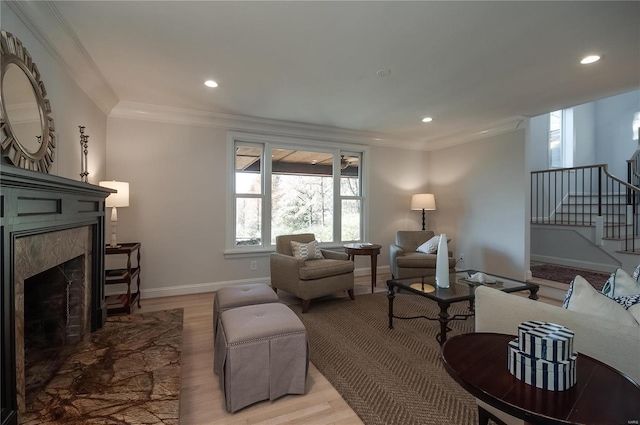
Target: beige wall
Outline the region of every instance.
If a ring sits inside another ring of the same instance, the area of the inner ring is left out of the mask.
[[[80,180],[80,140],[78,126],[82,125],[86,126],[85,134],[89,135],[89,151],[88,160],[89,182],[96,184],[104,178],[106,159],[106,116],[96,105],[80,88],[61,65],[53,58],[49,52],[6,4],[2,1],[1,10],[1,29],[11,33],[18,37],[31,55],[41,74],[41,79],[47,91],[47,96],[51,105],[57,139],[54,162],[49,173],[76,180]]]
[[[143,291],[146,298],[192,292],[205,292],[213,290],[222,285],[244,281],[267,281],[269,274],[269,254],[238,257],[225,256],[227,196],[227,130],[222,128],[157,122],[111,116],[108,120],[107,178],[130,182],[130,207],[118,209],[118,241],[142,241],[142,261]],[[419,228],[421,218],[419,213],[409,211],[410,195],[426,189],[426,152],[386,148],[370,148],[369,240],[384,245],[378,263],[380,271],[388,270],[389,244],[393,241],[396,230]],[[370,266],[369,257],[357,257],[356,268],[363,272]],[[257,260],[257,271],[250,271],[251,260]]]
[[[525,129],[431,152],[427,162],[429,187],[436,196],[437,210],[433,214],[433,221],[436,231],[445,233],[453,239],[452,243],[456,256],[463,252],[465,258],[464,267],[516,278],[524,278],[528,267],[528,189],[529,179],[525,159]]]

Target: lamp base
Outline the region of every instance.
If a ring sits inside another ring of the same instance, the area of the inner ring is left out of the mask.
[[[409,285],[411,288],[425,293],[430,293],[435,291],[435,287],[429,284],[417,283]]]

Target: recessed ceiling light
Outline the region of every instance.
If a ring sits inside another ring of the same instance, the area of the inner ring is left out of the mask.
[[[597,55],[590,55],[585,57],[579,62],[582,64],[590,64],[598,61],[601,57]]]
[[[375,73],[380,77],[385,77],[390,75],[390,69],[380,69],[382,70],[379,70]]]
[[[433,118],[429,117],[426,117],[422,119],[422,122],[427,123],[433,121]]]
[[[204,84],[208,87],[213,88],[218,87],[218,83],[212,80],[206,80]]]

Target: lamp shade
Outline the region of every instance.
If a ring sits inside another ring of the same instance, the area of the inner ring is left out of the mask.
[[[129,182],[109,181],[100,181],[99,184],[100,186],[109,188],[117,190],[117,193],[113,193],[108,196],[105,201],[105,207],[129,207]]]
[[[416,194],[412,196],[411,206],[411,210],[436,210],[435,198],[433,194]]]

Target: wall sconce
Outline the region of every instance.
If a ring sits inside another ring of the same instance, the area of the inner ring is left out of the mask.
[[[425,231],[425,210],[436,210],[435,198],[433,194],[416,194],[412,196],[411,206],[411,210],[422,210],[422,230]]]
[[[110,247],[115,248],[119,247],[116,240],[117,214],[117,207],[129,207],[129,182],[109,181],[100,181],[98,185],[117,190],[117,193],[113,193],[108,196],[105,201],[105,207],[112,207],[111,218],[111,230],[112,230]]]

